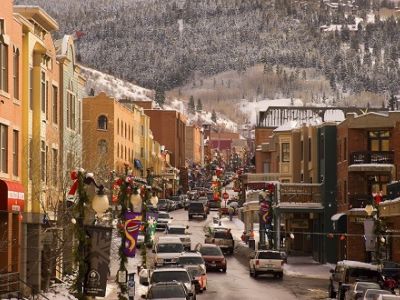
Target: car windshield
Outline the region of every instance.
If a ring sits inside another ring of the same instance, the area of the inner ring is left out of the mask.
[[[178,261],[179,264],[184,265],[191,265],[204,264],[204,261],[202,257],[198,256],[196,257],[180,257]]]
[[[363,292],[368,289],[378,288],[379,289],[380,287],[378,283],[370,282],[360,282],[356,284],[355,290],[359,292]]]
[[[168,233],[171,234],[185,234],[185,228],[177,228],[171,227],[173,228],[168,228]]]
[[[173,196],[171,199],[174,201],[179,201],[180,199],[180,197],[178,196]]]
[[[369,300],[374,300],[378,299],[378,296],[384,294],[391,294],[391,292],[384,290],[372,289],[368,289],[365,293],[364,298],[362,299]]]
[[[169,219],[170,218],[168,213],[159,213],[158,216],[158,218],[165,219]]]
[[[151,281],[152,283],[165,282],[177,281],[180,282],[190,282],[190,279],[188,274],[186,270],[184,271],[165,271],[155,272],[152,274]]]
[[[380,275],[378,271],[361,268],[349,268],[347,272],[347,275],[349,279],[349,283],[354,282],[356,278],[357,279],[361,279],[369,281],[378,282],[379,278],[380,280]]]
[[[165,285],[160,286],[152,286],[149,291],[147,299],[161,299],[180,298],[185,298],[185,293],[184,288],[180,285]]]
[[[260,252],[258,256],[258,259],[282,259],[281,254],[282,253],[276,252]]]
[[[217,247],[202,247],[200,250],[200,252],[202,255],[209,256],[223,256],[222,251]]]
[[[221,239],[233,239],[232,234],[230,232],[226,231],[216,231],[214,234],[214,238]]]
[[[161,243],[157,245],[157,253],[179,253],[183,252],[183,245],[178,243]]]
[[[190,203],[190,208],[201,208],[202,209],[203,208],[203,204],[199,202],[197,203],[193,202],[195,203]]]

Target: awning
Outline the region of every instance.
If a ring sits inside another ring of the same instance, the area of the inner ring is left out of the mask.
[[[333,222],[333,230],[338,233],[346,233],[347,231],[347,214],[345,213],[337,213],[331,217],[331,221]]]
[[[134,167],[137,169],[142,170],[143,168],[141,161],[138,159],[134,159]]]
[[[24,205],[24,190],[22,184],[18,182],[8,181],[4,180],[0,180],[0,210],[5,211],[14,212],[18,212],[23,211]]]

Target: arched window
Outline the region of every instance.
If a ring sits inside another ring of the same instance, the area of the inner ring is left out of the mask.
[[[107,130],[108,125],[108,121],[106,116],[104,115],[102,115],[98,117],[98,129],[105,130]]]
[[[117,143],[117,157],[119,157],[119,143]]]
[[[108,148],[106,140],[103,139],[98,142],[98,153],[101,154],[106,154],[108,152]]]
[[[119,119],[117,119],[117,133],[119,136]]]

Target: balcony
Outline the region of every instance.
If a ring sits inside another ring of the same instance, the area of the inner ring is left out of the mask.
[[[355,195],[349,195],[348,200],[350,210],[352,208],[365,208],[365,206],[369,204],[373,204],[373,200],[371,195],[366,195],[368,194],[362,195],[359,194]]]
[[[349,172],[369,172],[367,171],[376,172],[390,172],[394,171],[394,151],[363,151],[361,152],[352,152],[350,155],[350,164],[348,168]]]
[[[400,202],[397,198],[396,200],[391,200],[385,201],[380,203],[379,208],[379,213],[380,217],[396,217],[400,216]]]
[[[350,162],[352,165],[355,164],[393,164],[394,162],[394,151],[364,151],[362,152],[354,152],[350,154]]]

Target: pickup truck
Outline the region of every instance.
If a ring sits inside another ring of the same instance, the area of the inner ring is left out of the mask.
[[[231,233],[230,229],[221,227],[214,227],[210,232],[206,234],[205,243],[208,244],[214,244],[220,247],[223,252],[226,252],[230,254],[233,254],[234,250],[234,246],[235,246],[233,237]]]
[[[250,259],[249,266],[249,270],[250,276],[255,277],[255,279],[258,275],[265,274],[273,274],[275,278],[283,279],[283,269],[284,261],[279,251],[267,250],[256,251],[254,258]]]

